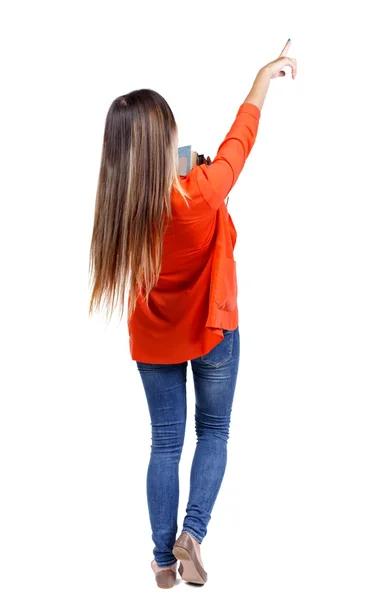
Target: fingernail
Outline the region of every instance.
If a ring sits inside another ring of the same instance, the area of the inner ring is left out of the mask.
[[[291,39],[290,37],[287,41],[287,43],[291,41]]]

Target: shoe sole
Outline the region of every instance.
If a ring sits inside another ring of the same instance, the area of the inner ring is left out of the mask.
[[[179,572],[183,580],[187,582],[192,583],[203,585],[207,582],[207,574],[205,578],[199,573],[197,568],[191,555],[188,550],[180,546],[175,546],[173,549],[173,554],[176,559],[180,561]]]

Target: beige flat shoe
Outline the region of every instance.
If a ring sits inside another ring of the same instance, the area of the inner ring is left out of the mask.
[[[183,532],[178,538],[175,543],[172,551],[174,556],[180,561],[179,572],[183,580],[190,583],[200,584],[202,585],[207,582],[208,576],[200,562],[196,554],[194,546],[191,538],[188,534]]]
[[[176,570],[170,568],[160,570],[162,571],[155,572],[152,566],[153,561],[152,560],[151,565],[152,570],[155,574],[155,579],[158,587],[162,588],[167,589],[174,587],[176,580]]]

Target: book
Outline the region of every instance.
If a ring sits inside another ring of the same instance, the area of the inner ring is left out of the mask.
[[[203,154],[199,154],[195,151],[192,151],[192,145],[188,145],[186,146],[182,146],[178,148],[179,164],[179,175],[183,176],[187,175],[192,168],[197,165],[206,164],[211,164],[211,160],[210,157],[205,158]]]
[[[186,176],[189,172],[197,163],[197,152],[192,151],[192,145],[183,146],[178,148],[179,164],[179,175]]]
[[[194,166],[204,164],[210,165],[212,161],[209,156],[205,158],[204,154],[199,154],[195,151],[192,151],[192,147],[193,146],[189,145],[178,147],[179,167],[179,176],[186,176]],[[226,206],[228,205],[229,197],[227,197]]]

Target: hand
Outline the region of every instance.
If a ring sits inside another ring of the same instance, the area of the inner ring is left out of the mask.
[[[287,73],[282,69],[286,66],[290,66],[292,71],[292,78],[295,79],[297,70],[297,64],[296,59],[290,58],[286,56],[290,46],[291,42],[289,39],[281,52],[279,57],[273,61],[264,66],[262,70],[266,70],[269,74],[271,79],[278,77],[284,77]]]

